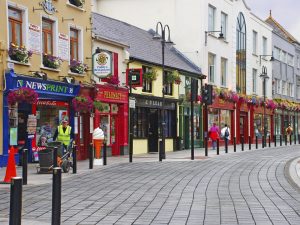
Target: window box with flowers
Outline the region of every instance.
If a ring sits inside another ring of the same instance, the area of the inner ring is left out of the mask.
[[[167,84],[174,84],[174,83],[179,85],[181,82],[180,76],[178,71],[176,70],[172,71],[171,73],[167,73],[165,80]]]
[[[91,112],[94,106],[94,102],[92,100],[89,96],[85,96],[81,95],[76,97],[72,99],[72,105],[75,111],[77,112],[84,113]]]
[[[87,68],[87,65],[81,62],[74,59],[73,58],[70,62],[70,71],[73,73],[80,74],[84,74],[87,70],[88,66]]]
[[[25,103],[32,104],[37,102],[38,98],[38,94],[32,89],[25,87],[21,87],[23,88],[18,88],[20,89],[10,91],[7,98],[9,105],[14,105],[17,103]]]
[[[152,69],[148,71],[143,74],[143,79],[147,81],[147,82],[151,82],[157,79],[158,74],[156,69]]]
[[[77,7],[83,7],[83,4],[86,2],[83,0],[69,0],[69,3]]]
[[[25,46],[19,46],[12,43],[11,42],[9,49],[8,54],[10,58],[10,59],[21,63],[27,64],[32,55],[32,53],[29,49],[28,51]]]
[[[59,69],[62,63],[62,60],[58,57],[46,54],[44,54],[43,57],[43,65],[48,68],[55,69]]]

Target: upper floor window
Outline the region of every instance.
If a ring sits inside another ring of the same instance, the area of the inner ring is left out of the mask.
[[[300,57],[298,55],[297,57],[297,67],[299,70],[300,66]]]
[[[53,55],[53,26],[54,22],[50,20],[43,18],[42,21],[42,42],[43,52],[44,54]]]
[[[281,94],[281,81],[279,79],[275,79],[275,91],[277,94]]]
[[[282,62],[287,63],[287,53],[285,51],[281,51],[281,56],[280,57]]]
[[[79,31],[75,29],[71,28],[70,31],[70,58],[71,60],[75,60],[79,61]]]
[[[216,15],[215,11],[216,11],[215,7],[214,7],[210,5],[208,7],[208,31],[214,31],[215,29],[215,13]]]
[[[146,79],[145,76],[144,77],[143,75],[143,86],[142,90],[143,92],[147,92],[152,93],[152,81],[154,80],[150,79]],[[143,71],[144,76],[146,73],[147,74],[153,74],[153,72],[152,68],[144,66],[142,67]]]
[[[211,53],[208,53],[208,77],[209,75],[208,79],[210,83],[214,83],[215,81],[215,55]]]
[[[221,22],[222,32],[224,36],[225,41],[227,38],[227,14],[226,14],[222,12],[221,15]]]
[[[253,30],[253,54],[257,55],[257,32]]]
[[[21,10],[10,7],[8,7],[8,12],[9,38],[9,43],[11,43],[15,44],[19,46],[23,45],[22,36],[22,22],[23,24],[22,17],[22,12]]]
[[[164,85],[165,87],[165,94],[168,95],[173,95],[173,83],[166,83],[166,81]],[[165,77],[172,72],[168,71],[164,71],[164,75]],[[164,80],[166,80],[165,78]]]
[[[243,13],[240,12],[237,19],[236,32],[236,75],[236,91],[239,93],[246,94],[246,39],[247,41],[246,32],[246,26],[245,19]]]
[[[280,60],[280,51],[282,50],[278,49],[280,48],[274,47],[274,57],[276,60]]]
[[[256,93],[257,91],[257,69],[253,69],[252,72],[252,89],[253,93]]]
[[[294,65],[293,60],[294,62],[294,58],[293,55],[289,54],[288,55],[287,61],[288,65],[293,66]]]
[[[263,55],[267,55],[267,38],[265,37],[263,37],[262,42],[263,40],[262,45],[262,49]]]
[[[284,95],[287,95],[287,93],[286,90],[287,92],[286,86],[286,82],[284,81],[282,81],[282,92],[280,92]]]
[[[221,58],[221,86],[226,86],[227,74],[227,59],[223,58]]]

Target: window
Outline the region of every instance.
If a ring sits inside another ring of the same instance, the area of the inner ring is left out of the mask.
[[[263,49],[262,48],[263,55],[267,55],[267,38],[265,37],[263,37],[262,47]]]
[[[226,86],[227,74],[227,59],[223,58],[221,58],[221,86]]]
[[[288,83],[287,94],[291,97],[295,96],[293,94],[293,84],[292,83]]]
[[[280,94],[281,92],[281,86],[280,88],[281,81],[279,79],[275,79],[275,93]]]
[[[286,63],[287,62],[287,58],[286,54],[288,54],[284,51],[281,51],[281,56],[280,57],[282,62]]]
[[[19,46],[23,45],[22,36],[22,12],[21,10],[10,7],[8,7],[8,16],[9,34],[9,43],[13,43]]]
[[[42,42],[43,52],[44,54],[53,55],[53,24],[54,22],[50,20],[43,18],[42,23]]]
[[[208,66],[209,72],[208,70],[209,81],[210,83],[214,83],[215,81],[215,55],[210,53],[208,53]]]
[[[288,62],[287,60],[288,65],[293,66],[294,65],[293,60],[294,62],[294,57],[292,56],[294,55],[288,54],[288,60],[287,58]]]
[[[73,59],[79,61],[79,31],[73,28],[71,28],[70,31],[70,57],[71,61]]]
[[[257,32],[253,30],[253,54],[257,55]]]
[[[208,11],[208,31],[214,31],[215,29],[215,11],[216,11],[215,7],[214,7],[210,5],[209,4]]]
[[[237,19],[236,32],[237,32],[236,39],[236,72],[237,76],[236,87],[236,91],[239,93],[246,94],[246,25],[244,17],[242,13],[239,13],[239,15]]]
[[[173,83],[165,83],[165,94],[168,95],[173,95]],[[172,72],[168,71],[164,71],[164,76],[166,79],[166,76]],[[163,80],[165,81],[165,79]]]
[[[153,93],[152,92],[152,80],[144,79],[143,77],[143,87],[142,91],[145,92]],[[143,66],[142,68],[143,70],[143,74],[150,73],[152,72],[152,69],[149,67]]]
[[[222,32],[224,36],[225,41],[227,38],[227,14],[226,14],[222,12],[221,15],[221,22]]]
[[[274,57],[276,60],[280,60],[280,49],[276,47],[274,47]]]
[[[253,69],[252,72],[252,87],[253,93],[256,93],[257,91],[257,69]]]
[[[297,57],[297,67],[299,70],[300,66],[300,57],[298,55]]]
[[[284,81],[282,81],[282,94],[285,95],[286,95],[286,82]]]
[[[147,137],[148,135],[148,123],[149,123],[148,119],[149,109],[145,108],[137,107],[136,110],[134,110],[133,122],[134,126],[134,132],[133,130],[134,137]]]

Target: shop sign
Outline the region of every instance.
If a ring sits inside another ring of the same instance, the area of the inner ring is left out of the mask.
[[[127,69],[126,72],[126,83],[127,85],[131,85],[131,87],[143,87],[143,72],[142,68],[137,68],[139,69]]]
[[[136,101],[136,105],[142,107],[158,108],[162,108],[162,100],[142,99],[137,98]],[[164,108],[167,109],[175,109],[175,103],[171,102],[165,102]]]
[[[129,99],[129,108],[135,108],[135,105],[136,99],[131,97]]]
[[[37,105],[40,106],[62,106],[67,107],[70,105],[66,102],[56,101],[49,101],[45,100],[47,101],[37,101]]]
[[[128,101],[127,94],[127,93],[120,92],[116,91],[108,90],[101,90],[103,91],[99,91],[98,94],[97,98],[100,100],[112,102],[124,102],[124,103]]]
[[[40,26],[35,25],[30,23],[29,25],[28,34],[29,48],[33,53],[40,54],[41,50],[41,30]]]
[[[248,111],[248,107],[247,104],[243,103],[240,105],[240,110],[242,111],[246,111],[247,112]]]
[[[99,78],[105,78],[111,75],[112,75],[112,53],[104,50],[102,50],[98,53],[94,53],[92,57],[92,67],[93,75],[94,75]]]
[[[45,0],[41,2],[40,3],[40,4],[43,8],[46,13],[51,15],[55,13],[56,11],[56,9],[53,5],[52,0]]]

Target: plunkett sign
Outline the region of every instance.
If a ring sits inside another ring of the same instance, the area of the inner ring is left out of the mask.
[[[99,78],[105,78],[108,76],[112,75],[112,53],[104,50],[100,50],[100,52],[98,52],[94,53],[92,58],[93,64],[93,75],[94,75]]]

